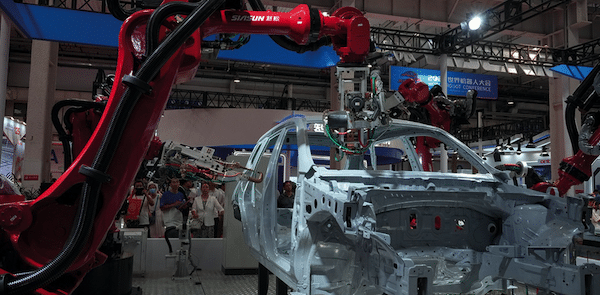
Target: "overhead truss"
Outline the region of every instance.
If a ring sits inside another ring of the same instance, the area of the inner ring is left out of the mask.
[[[524,0],[508,0],[482,13],[481,18],[483,19],[482,28],[475,31],[471,31],[463,24],[441,35],[437,39],[438,43],[436,47],[441,53],[448,53],[455,52],[478,41],[483,40],[520,23],[566,3],[570,2],[570,0],[548,0],[544,1]],[[524,5],[528,9],[523,9]]]
[[[294,110],[298,110],[316,112],[322,112],[330,108],[330,103],[327,99],[320,100],[300,98],[276,97],[272,96],[256,95],[237,93],[228,93],[205,91],[201,91],[174,89],[171,94],[167,104],[167,109],[181,109],[204,108],[244,108],[267,109],[288,109],[288,105]]]
[[[549,120],[545,117],[538,117],[524,120],[478,128],[458,129],[452,132],[453,135],[463,142],[471,143],[476,142],[480,139],[483,141],[508,138],[518,134],[522,134],[527,138],[533,136],[549,129]]]
[[[566,49],[561,49],[530,45],[523,45],[500,42],[485,41],[485,39],[493,35],[559,6],[571,2],[570,0],[508,0],[484,12],[482,16],[486,19],[482,33],[476,34],[461,26],[452,29],[442,34],[431,34],[372,27],[371,32],[373,40],[380,49],[389,51],[406,52],[417,54],[427,54],[438,55],[444,53],[450,56],[502,62],[542,66],[552,66],[565,63],[569,64],[584,65],[595,64],[600,56],[600,39],[594,40]],[[97,0],[54,0],[53,7],[109,13],[103,0],[99,6]],[[122,5],[135,8],[135,0],[121,0]],[[49,0],[42,0],[39,5],[50,5]],[[341,1],[336,1],[336,5],[340,5]]]
[[[554,58],[561,49],[554,49],[542,46],[522,45],[509,43],[486,41],[480,40],[459,50],[448,52],[449,56],[479,59],[500,62],[505,62],[543,66],[551,66],[559,64]],[[374,27],[370,29],[372,38],[378,48],[385,51],[394,51],[436,55],[440,54],[436,40],[440,35],[404,31]]]

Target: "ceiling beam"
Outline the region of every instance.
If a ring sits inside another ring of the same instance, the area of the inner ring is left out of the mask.
[[[493,61],[534,65],[541,66],[552,66],[562,63],[554,60],[556,49],[541,46],[527,45],[499,42],[485,41],[479,40],[470,45],[448,53],[448,56],[470,58]],[[429,54],[436,55],[440,54],[438,41],[441,35],[439,35],[373,27],[371,30],[371,36],[377,47],[383,50],[407,52],[421,54]]]
[[[483,19],[482,28],[476,31],[470,31],[464,24],[456,26],[455,28],[441,35],[438,41],[438,48],[440,52],[445,53],[455,52],[478,41],[483,40],[512,27],[520,23],[566,3],[572,0],[548,0],[540,2],[531,0],[508,0],[482,13],[481,18]],[[524,5],[529,9],[522,10]]]

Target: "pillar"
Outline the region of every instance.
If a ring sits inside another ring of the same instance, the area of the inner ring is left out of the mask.
[[[0,12],[0,118],[4,117],[6,113],[5,110],[7,91],[8,62],[9,58],[9,52],[10,36],[11,24],[8,17],[2,12]]]
[[[288,84],[286,85],[287,89],[287,99],[288,97],[287,104],[287,108],[288,110],[292,110],[293,108],[293,100],[292,102],[293,96],[293,84]]]
[[[329,91],[330,103],[331,103],[330,108],[332,110],[340,110],[342,104],[339,97],[338,88],[338,79],[336,75],[337,70],[336,66],[332,66],[334,67],[330,67],[330,87]],[[342,168],[341,162],[335,161],[335,149],[332,148],[330,151],[330,169],[334,170],[338,170]]]
[[[559,77],[549,78],[549,89],[550,135],[551,143],[550,145],[551,159],[552,181],[558,180],[558,173],[560,162],[565,158],[573,155],[573,151],[566,127],[565,120],[566,98],[573,93],[579,84],[579,81],[560,75]],[[566,48],[572,47],[579,44],[579,35],[577,23],[582,22],[581,14],[576,11],[587,8],[585,1],[577,1],[570,5],[566,5],[566,9],[564,9],[564,19],[565,40],[564,40]],[[577,126],[581,126],[580,112],[576,111]],[[574,195],[574,187],[568,191],[567,195]]]
[[[483,132],[483,111],[484,110],[481,109],[477,110],[477,114],[478,142],[478,149],[480,157],[483,158],[484,155],[482,142]]]
[[[447,54],[442,54],[440,57],[440,80],[443,93],[447,95]],[[440,172],[444,173],[448,172],[448,154],[445,145],[440,145]]]
[[[5,109],[7,94],[7,84],[8,68],[9,52],[10,36],[11,24],[8,17],[0,10],[0,122],[4,123],[4,117],[6,113]],[[1,158],[1,152],[0,155]]]
[[[31,65],[29,84],[27,115],[27,128],[24,163],[23,166],[23,187],[27,189],[39,189],[41,182],[47,182],[51,179],[50,168],[50,153],[52,132],[51,113],[51,109],[54,103],[54,96],[56,81],[58,53],[58,43],[46,41],[33,40],[32,44]]]
[[[550,123],[549,121],[551,143],[550,148],[552,154],[551,159],[552,180],[558,179],[558,168],[562,159],[573,154],[572,148],[570,142],[566,128],[565,119],[565,112],[566,104],[564,103],[565,99],[570,94],[569,78],[565,76],[560,76],[558,77],[549,79],[549,90],[550,106],[549,110]]]

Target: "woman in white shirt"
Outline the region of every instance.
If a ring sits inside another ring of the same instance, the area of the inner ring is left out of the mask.
[[[214,237],[214,218],[218,216],[223,216],[224,210],[215,197],[209,194],[210,189],[208,183],[202,183],[201,188],[201,195],[195,198],[191,210],[192,219],[190,224],[192,236],[196,238],[210,238]],[[214,214],[218,211],[218,215]]]
[[[154,216],[155,220],[154,224],[150,224],[149,230],[151,238],[160,238],[164,236],[165,229],[164,226],[162,212],[160,209],[160,201],[161,195],[158,191],[158,185],[153,182],[148,182],[148,195],[152,197],[155,201],[155,205],[150,209],[150,214]]]

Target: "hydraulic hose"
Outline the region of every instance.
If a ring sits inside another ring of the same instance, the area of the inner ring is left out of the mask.
[[[85,246],[94,223],[97,204],[101,190],[101,180],[89,176],[83,185],[82,194],[71,232],[66,244],[59,254],[51,262],[32,273],[22,274],[17,274],[15,280],[7,283],[5,289],[8,294],[19,294],[28,293],[57,279],[67,270]],[[166,62],[204,21],[226,1],[224,0],[207,0],[197,6],[181,25],[176,28],[142,65],[136,74],[137,79],[149,83],[155,77]],[[142,94],[140,90],[131,87],[126,89],[112,117],[98,152],[95,157],[91,169],[101,173],[106,173],[113,157],[132,110]]]
[[[72,100],[64,100],[60,101],[53,106],[51,113],[51,119],[54,126],[59,136],[59,140],[62,142],[64,150],[64,165],[65,169],[71,165],[72,155],[70,145],[70,137],[63,128],[58,116],[58,113],[63,107],[72,106],[84,108],[83,110],[92,108],[97,109],[104,109],[105,104],[88,101]],[[64,123],[67,125],[67,122]]]
[[[184,2],[170,2],[156,9],[152,14],[148,22],[146,32],[146,54],[147,56],[151,55],[158,46],[158,41],[159,36],[158,35],[160,27],[166,18],[176,14],[183,14],[187,15],[193,11],[193,9],[197,7],[197,4]]]
[[[300,45],[296,43],[290,39],[284,36],[274,35],[270,35],[270,38],[277,44],[285,49],[299,53],[303,53],[309,51],[314,51],[318,49],[323,46],[327,46],[332,44],[330,37],[323,37],[318,40],[314,42],[309,43],[305,45]],[[260,0],[247,0],[254,11],[266,11],[266,9]]]
[[[574,154],[579,151],[578,141],[579,135],[577,129],[575,118],[575,113],[577,106],[573,103],[567,103],[565,111],[565,120],[567,131],[568,132],[572,148]]]
[[[108,0],[106,1],[108,10],[109,10],[114,17],[122,21],[123,21],[132,14],[136,10],[124,10],[120,5],[120,1],[118,0]]]
[[[598,121],[596,117],[600,114],[596,113],[593,115],[587,116],[582,126],[578,141],[578,145],[581,151],[586,154],[596,156],[600,155],[600,145],[593,145],[589,144],[589,139],[593,136],[594,132],[598,126]]]
[[[83,192],[78,208],[75,219],[68,241],[61,252],[49,263],[32,273],[28,273],[23,276],[17,274],[17,279],[7,283],[6,288],[7,294],[23,294],[28,293],[55,280],[65,272],[79,254],[85,245],[89,236],[94,221],[100,187],[99,183],[91,183],[85,182],[82,190]],[[85,231],[79,229],[87,229]]]

